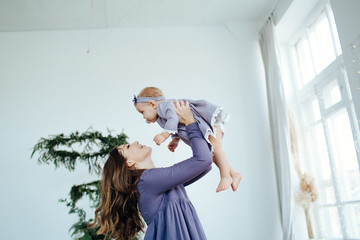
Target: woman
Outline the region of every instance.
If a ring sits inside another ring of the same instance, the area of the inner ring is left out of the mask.
[[[151,148],[138,143],[126,144],[120,146],[111,151],[109,157],[104,166],[101,183],[101,202],[95,213],[95,220],[89,227],[101,226],[98,233],[117,239],[126,240],[134,237],[138,231],[143,231],[144,225],[142,217],[147,225],[144,240],[168,240],[207,239],[196,212],[187,195],[184,187],[194,182],[206,174],[211,168],[212,158],[209,147],[200,130],[198,124],[194,119],[188,102],[176,102],[174,108],[179,118],[179,122],[185,125],[190,139],[193,152],[193,157],[167,168],[155,168],[151,158]]]

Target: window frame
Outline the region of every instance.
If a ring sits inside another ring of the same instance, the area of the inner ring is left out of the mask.
[[[335,201],[334,203],[321,204],[317,202],[313,205],[313,216],[319,224],[320,219],[317,213],[322,209],[330,207],[336,207],[340,223],[342,237],[346,239],[351,239],[346,228],[346,221],[343,209],[349,204],[360,203],[360,199],[352,201],[341,201],[336,176],[333,155],[331,153],[334,149],[328,136],[329,130],[328,122],[329,117],[333,116],[340,111],[345,110],[348,114],[359,170],[360,172],[360,151],[357,151],[358,146],[359,131],[353,102],[347,77],[342,54],[339,43],[335,39],[337,32],[330,4],[328,3],[323,3],[310,14],[308,22],[304,22],[295,35],[293,39],[287,46],[287,53],[291,60],[290,66],[293,80],[291,84],[293,99],[296,103],[292,104],[298,109],[300,119],[299,123],[301,129],[308,131],[310,127],[320,123],[323,127],[328,153],[331,175],[331,180],[334,187]],[[300,86],[298,61],[295,48],[294,46],[304,37],[309,40],[309,29],[320,17],[324,13],[329,23],[334,50],[336,56],[334,61],[317,74],[313,63],[314,78],[308,82],[304,86]],[[323,99],[321,95],[323,89],[335,78],[329,76],[336,76],[340,92],[341,100],[328,108],[325,107]],[[311,97],[315,98],[319,102],[320,116],[320,120],[312,123],[311,126],[307,126],[304,112],[301,105]],[[315,229],[317,234],[328,239],[340,239],[338,238],[329,238],[321,232],[321,229]],[[304,152],[302,157],[309,160],[309,151]],[[300,131],[300,139],[306,139],[304,131]],[[305,164],[309,167],[309,162]]]

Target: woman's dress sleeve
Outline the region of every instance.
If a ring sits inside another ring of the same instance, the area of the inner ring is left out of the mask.
[[[211,169],[212,157],[207,142],[204,138],[199,128],[198,123],[195,122],[188,125],[186,129],[190,139],[193,153],[193,156],[170,167],[162,168],[158,168],[150,169],[144,172],[143,177],[144,183],[153,193],[158,194],[165,192],[181,184],[187,185],[197,180],[204,175]]]

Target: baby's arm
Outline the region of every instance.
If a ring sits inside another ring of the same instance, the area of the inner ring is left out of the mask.
[[[169,102],[168,104],[167,102],[167,107],[166,109],[164,118],[166,119],[166,122],[163,128],[164,128],[164,130],[168,132],[173,134],[177,133],[179,121],[179,119],[174,109]]]
[[[161,106],[162,110],[160,111],[162,119],[166,120],[165,124],[163,127],[164,131],[160,134],[158,134],[154,137],[154,141],[157,145],[161,145],[171,134],[175,134],[177,131],[179,120],[177,115],[170,103],[171,102],[167,102]]]
[[[174,152],[177,147],[179,143],[180,139],[178,136],[174,136],[176,137],[173,137],[172,141],[168,144],[168,149],[173,152]]]
[[[166,131],[162,132],[161,134],[157,134],[154,138],[154,140],[153,138],[154,142],[158,145],[160,145],[172,134]]]

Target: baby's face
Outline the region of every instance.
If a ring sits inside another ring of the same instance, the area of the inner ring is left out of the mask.
[[[156,105],[154,106],[148,103],[137,103],[136,105],[136,109],[139,113],[143,115],[143,117],[146,121],[148,123],[153,123],[157,121],[158,116],[156,110]]]

